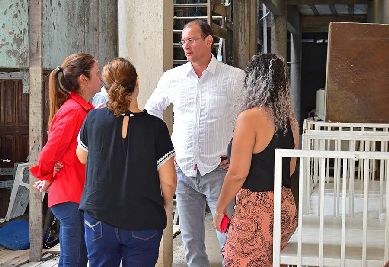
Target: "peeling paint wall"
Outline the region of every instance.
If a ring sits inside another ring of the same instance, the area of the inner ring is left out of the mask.
[[[43,46],[43,63],[46,68],[53,68],[61,63],[66,56],[72,53],[81,52],[87,52],[97,57],[101,65],[102,65],[117,55],[117,1],[91,0],[46,0],[44,7],[44,18],[43,31],[44,35]]]
[[[64,58],[71,53],[82,52],[90,53],[96,57],[102,65],[117,55],[118,46],[117,35],[117,0],[112,1],[96,0],[44,0],[43,15],[43,65],[44,69],[51,69],[63,62]],[[28,0],[0,0],[0,68],[28,68]]]
[[[27,0],[11,1],[13,0],[0,0],[0,68],[26,68],[28,64],[28,4]]]

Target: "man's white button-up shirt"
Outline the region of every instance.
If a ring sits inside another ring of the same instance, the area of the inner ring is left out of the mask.
[[[217,168],[220,163],[220,156],[226,155],[226,148],[232,136],[235,120],[238,111],[236,105],[239,95],[242,91],[245,74],[243,70],[219,62],[212,56],[210,63],[199,79],[190,62],[165,72],[161,78],[155,90],[147,102],[145,108],[150,114],[163,118],[163,112],[172,102],[174,117],[172,139],[176,154],[176,162],[186,176],[196,176],[199,169],[201,175],[207,174]]]

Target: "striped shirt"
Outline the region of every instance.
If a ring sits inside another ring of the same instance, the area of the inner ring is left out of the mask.
[[[238,111],[235,105],[243,87],[244,72],[240,69],[219,62],[212,56],[210,63],[199,79],[190,62],[165,72],[158,83],[157,87],[148,100],[145,107],[149,113],[162,118],[163,112],[169,105],[173,104],[174,119],[172,139],[176,153],[176,162],[186,176],[197,176],[197,171],[204,175],[216,169],[220,163],[220,157],[226,154],[227,145],[232,136],[235,119]]]

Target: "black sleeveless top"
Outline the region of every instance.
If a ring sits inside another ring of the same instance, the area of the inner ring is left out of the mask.
[[[242,187],[243,188],[255,192],[274,191],[274,178],[275,156],[275,148],[286,149],[294,149],[294,141],[292,131],[289,123],[288,123],[286,135],[281,128],[274,134],[272,139],[266,148],[262,152],[258,153],[252,154],[252,158],[249,173]],[[283,158],[282,181],[282,185],[288,188],[291,188],[290,169],[290,158]],[[228,149],[228,155],[230,155],[231,145],[232,139]]]

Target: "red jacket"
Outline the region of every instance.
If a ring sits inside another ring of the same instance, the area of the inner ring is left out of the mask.
[[[38,164],[30,169],[31,174],[40,180],[52,180],[53,182],[49,188],[48,199],[48,207],[65,202],[75,202],[79,204],[83,189],[85,180],[85,165],[79,162],[76,154],[77,138],[81,127],[88,112],[93,109],[93,105],[85,101],[81,96],[76,93],[71,92],[68,98],[55,115],[49,130],[48,140],[46,144],[43,148],[39,156]],[[63,166],[61,170],[54,175],[54,166],[56,162],[60,162]]]

